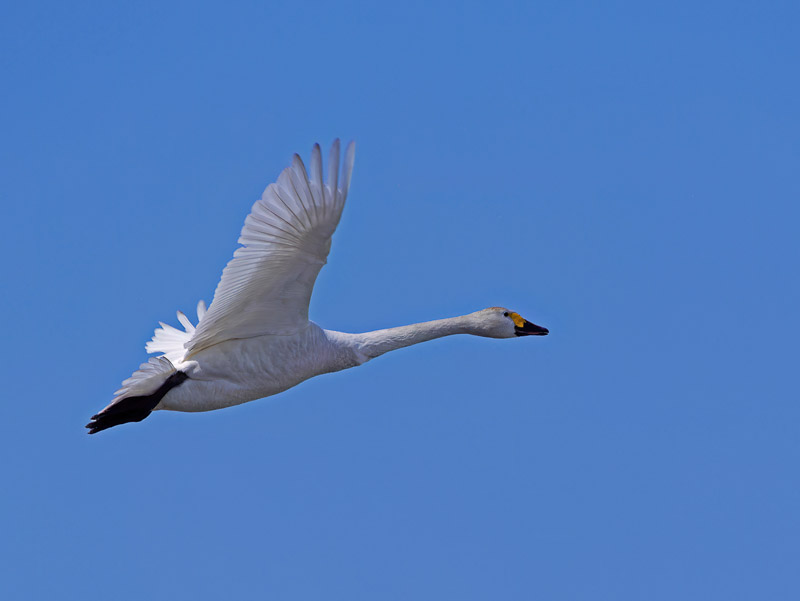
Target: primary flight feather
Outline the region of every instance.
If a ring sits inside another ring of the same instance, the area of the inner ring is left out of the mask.
[[[316,278],[327,259],[333,234],[339,222],[349,189],[355,154],[355,143],[348,144],[340,176],[340,144],[335,140],[330,151],[325,180],[319,144],[313,147],[308,171],[298,154],[275,182],[268,186],[246,219],[234,257],[224,269],[208,311],[202,301],[198,302],[196,327],[180,310],[177,317],[184,330],[161,323],[145,350],[161,355],[151,359],[124,382],[109,405],[92,417],[87,427],[90,434],[124,423],[144,420],[154,409],[192,412],[218,409],[277,394],[313,376],[357,366],[388,351],[448,335],[461,333],[497,338],[548,334],[548,330],[529,322],[507,308],[493,307],[462,316],[358,334],[324,330],[308,319],[309,302]]]

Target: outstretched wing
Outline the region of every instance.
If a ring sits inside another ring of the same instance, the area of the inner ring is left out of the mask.
[[[270,184],[247,217],[238,242],[242,245],[225,268],[208,311],[200,321],[193,336],[185,345],[188,355],[225,340],[271,334],[285,335],[297,332],[308,324],[308,307],[314,283],[329,253],[332,235],[338,224],[347,195],[353,166],[355,147],[353,141],[347,147],[341,179],[339,183],[339,140],[335,140],[329,153],[327,181],[323,183],[321,152],[318,144],[313,147],[309,174],[298,154],[294,156],[292,164],[282,172],[276,183]]]

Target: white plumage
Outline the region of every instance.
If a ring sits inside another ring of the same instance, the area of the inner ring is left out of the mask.
[[[177,317],[184,330],[162,323],[146,346],[148,353],[158,353],[123,383],[112,402],[89,422],[90,434],[128,421],[142,421],[152,410],[203,411],[221,408],[276,394],[316,375],[356,366],[388,351],[438,337],[460,333],[499,338],[547,334],[547,330],[522,319],[519,315],[497,306],[464,316],[355,335],[325,330],[308,320],[308,306],[316,277],[327,260],[333,234],[339,222],[348,193],[354,161],[354,145],[351,141],[346,150],[341,178],[339,174],[340,145],[337,139],[330,150],[327,179],[324,182],[320,145],[313,146],[309,172],[297,154],[275,183],[269,185],[246,219],[234,257],[224,269],[208,311],[202,301],[198,302],[196,327],[180,310]]]

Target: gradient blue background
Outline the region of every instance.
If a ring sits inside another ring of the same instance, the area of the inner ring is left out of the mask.
[[[800,139],[797,24],[800,12],[795,2],[559,3],[466,3],[6,3],[0,15],[2,220],[2,519],[2,599],[563,600],[787,600],[800,598],[800,411],[798,401]],[[198,298],[209,300],[250,206],[295,153],[340,136],[359,144],[351,196],[312,302],[312,318],[328,329],[362,331],[505,305],[552,330],[548,338],[501,341],[456,336],[398,352],[355,370],[314,379],[273,399],[205,415],[166,413],[89,438],[82,427],[140,362],[158,319],[175,324],[176,308],[192,315]]]

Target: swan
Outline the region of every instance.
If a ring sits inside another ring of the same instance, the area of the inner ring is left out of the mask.
[[[502,307],[491,307],[466,315],[357,334],[326,330],[308,319],[308,307],[314,283],[327,258],[333,234],[340,219],[350,185],[355,153],[353,141],[347,147],[339,177],[340,147],[338,138],[331,146],[324,183],[320,144],[313,145],[309,172],[298,154],[255,203],[241,230],[240,246],[224,269],[208,310],[202,300],[198,303],[196,326],[179,310],[177,316],[183,331],[162,322],[145,348],[153,356],[121,384],[111,403],[92,417],[87,426],[90,435],[123,423],[143,421],[154,410],[197,412],[225,408],[280,393],[312,377],[358,366],[387,352],[445,336],[465,334],[494,338],[548,335],[548,330],[524,319],[517,313]]]

